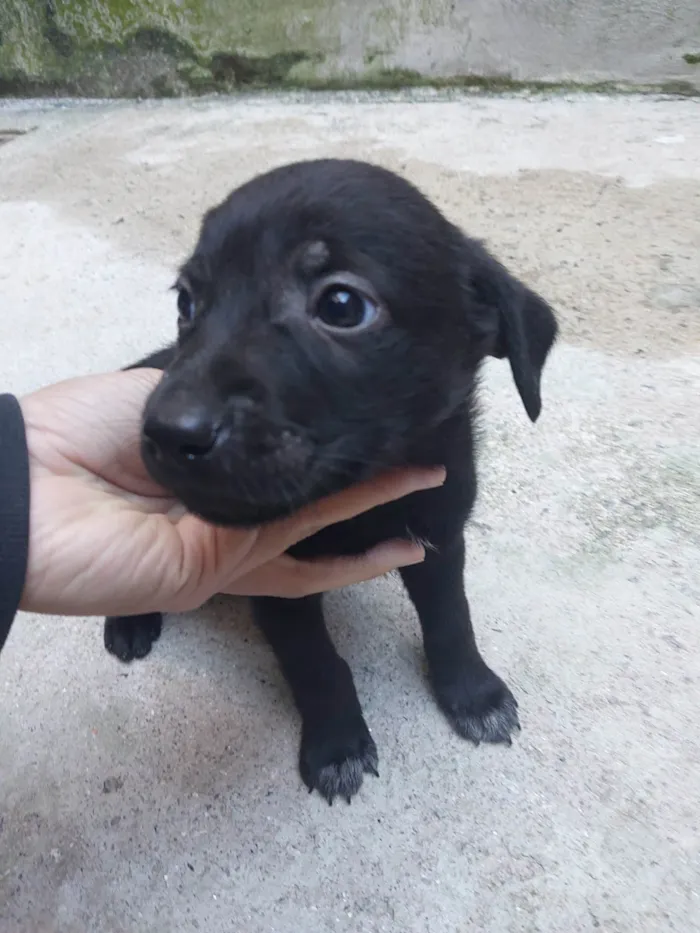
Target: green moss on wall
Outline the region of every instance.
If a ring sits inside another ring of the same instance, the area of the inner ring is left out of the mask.
[[[0,91],[32,93],[48,91],[97,96],[146,96],[254,87],[278,86],[294,79],[295,68],[310,76],[323,59],[315,27],[324,4],[321,0],[294,0],[281,7],[279,0],[76,0],[3,0],[0,4]]]
[[[227,0],[54,0],[56,24],[68,35],[81,45],[92,43],[120,44],[126,36],[145,28],[153,28],[177,37],[193,48],[199,56],[209,56],[226,50],[261,56],[289,51],[290,45],[312,51],[316,42],[315,25],[327,4],[321,0]]]

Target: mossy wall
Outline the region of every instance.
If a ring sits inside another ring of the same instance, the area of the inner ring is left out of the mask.
[[[674,80],[697,86],[700,80],[694,60],[700,44],[700,0],[577,0],[576,5],[560,0],[383,0],[149,0],[0,0],[0,93],[34,94],[55,93],[95,96],[160,96],[230,90],[247,87],[334,86],[391,86],[420,83],[563,82]]]
[[[302,77],[312,77],[314,64],[321,62],[329,50],[320,46],[315,28],[328,11],[328,4],[314,0],[299,0],[282,4],[274,0],[71,0],[0,0],[0,86],[33,92],[45,89],[98,96],[168,95],[195,90],[227,90],[240,85],[276,85],[292,79],[296,68]]]

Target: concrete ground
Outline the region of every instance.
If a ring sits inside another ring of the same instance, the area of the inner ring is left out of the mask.
[[[0,129],[36,128],[0,147],[0,368],[3,388],[21,393],[59,377],[120,367],[168,338],[174,331],[173,271],[192,243],[201,213],[233,186],[263,168],[299,157],[352,153],[405,172],[471,233],[485,237],[503,261],[551,300],[561,316],[564,336],[545,373],[543,417],[534,427],[527,421],[504,362],[487,365],[481,497],[469,540],[468,590],[484,653],[520,699],[523,731],[511,748],[470,747],[450,732],[426,690],[416,618],[393,577],[339,593],[329,600],[330,625],[352,668],[380,753],[381,779],[368,779],[351,808],[306,795],[296,771],[298,717],[271,654],[252,627],[245,604],[220,599],[199,612],[171,619],[149,660],[125,669],[103,651],[100,620],[20,616],[0,660],[0,928],[3,933],[357,933],[516,933],[700,931],[700,186],[700,107],[697,102],[633,98],[492,99],[426,96],[330,97],[42,107],[24,103],[0,107]]]

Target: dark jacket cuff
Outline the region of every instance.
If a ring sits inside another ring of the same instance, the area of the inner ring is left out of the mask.
[[[30,503],[29,464],[24,421],[19,403],[13,395],[0,395],[0,651],[5,641],[20,603],[26,577],[29,540],[29,507]]]

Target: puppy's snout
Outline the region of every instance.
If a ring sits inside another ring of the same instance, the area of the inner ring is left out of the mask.
[[[162,406],[147,415],[143,428],[143,434],[146,443],[154,454],[163,454],[174,459],[193,460],[205,456],[213,450],[219,435],[219,426],[205,405],[195,402],[186,405],[170,406]]]

